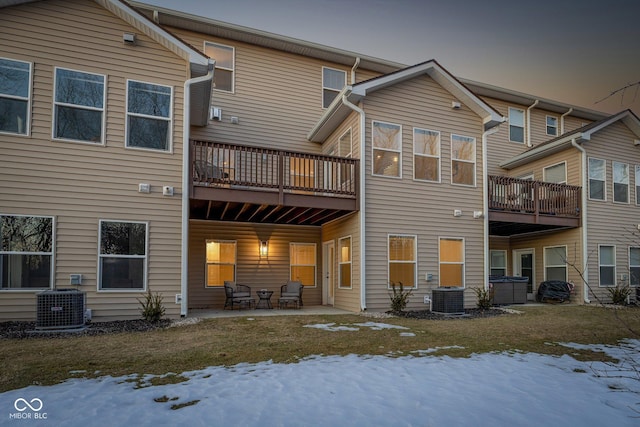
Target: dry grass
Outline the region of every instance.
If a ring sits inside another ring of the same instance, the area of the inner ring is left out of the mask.
[[[466,357],[474,353],[513,351],[534,352],[548,354],[570,354],[582,360],[607,360],[602,353],[572,350],[554,343],[564,342],[613,344],[623,338],[640,338],[627,328],[640,331],[640,309],[636,307],[616,310],[598,307],[546,305],[520,308],[523,314],[480,319],[428,320],[397,318],[378,320],[357,315],[256,317],[251,319],[245,317],[209,319],[196,324],[149,332],[60,338],[56,339],[38,338],[22,340],[0,339],[0,392],[36,384],[50,385],[74,377],[138,375],[132,381],[143,387],[142,374],[157,375],[145,384],[184,381],[181,375],[163,376],[169,372],[178,373],[212,366],[271,360],[290,364],[310,355],[336,355],[357,354],[397,356],[431,348],[456,346],[432,354]],[[303,326],[321,323],[352,324],[375,321],[408,327],[415,336],[405,337],[396,329],[373,330],[361,327],[358,331],[332,332]]]

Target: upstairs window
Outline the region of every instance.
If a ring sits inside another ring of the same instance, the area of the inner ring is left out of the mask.
[[[221,91],[234,92],[235,49],[233,47],[209,42],[205,42],[204,53],[211,58],[215,60],[215,66],[213,84],[213,89]]]
[[[606,177],[606,164],[605,160],[593,158],[588,158],[589,192],[589,198],[592,200],[606,200],[606,187],[605,183]]]
[[[414,179],[427,181],[440,182],[440,133],[436,131],[414,128]]]
[[[550,136],[557,136],[558,134],[558,118],[553,116],[546,116],[546,134]]]
[[[543,178],[545,182],[560,184],[567,184],[566,167],[566,162],[562,162],[557,164],[544,168],[543,173]]]
[[[636,200],[636,204],[640,206],[640,165],[636,165],[635,168],[635,180]]]
[[[513,108],[509,108],[509,140],[512,142],[524,143],[524,110]]]
[[[452,175],[451,179],[453,184],[468,185],[472,186],[475,185],[475,175],[476,171],[475,167],[476,163],[475,160],[476,156],[475,147],[475,138],[456,135],[451,135],[451,149]]]
[[[30,96],[32,65],[31,63],[0,58],[0,132],[26,135],[29,131],[30,105]]]
[[[99,277],[99,290],[144,290],[146,285],[148,224],[144,222],[100,221]]]
[[[344,87],[346,83],[346,72],[341,70],[334,69],[326,67],[322,67],[323,101],[323,108],[327,108],[331,104],[338,94]]]
[[[171,132],[172,88],[168,86],[164,86],[134,81],[128,81],[127,90],[127,134],[126,147],[151,149],[165,151],[170,151]]]
[[[372,121],[373,159],[372,165],[373,169],[372,174],[375,175],[389,177],[401,177],[402,132],[401,125]]]
[[[101,75],[70,70],[60,68],[56,68],[55,73],[54,115],[53,138],[102,144],[104,139],[104,111],[106,86],[105,81],[105,76]]]
[[[7,290],[40,290],[50,288],[52,284],[53,272],[53,260],[54,222],[52,217],[48,217],[9,215],[0,215],[0,289]]]
[[[614,202],[625,203],[629,203],[629,165],[627,164],[617,162],[613,162],[613,184]]]

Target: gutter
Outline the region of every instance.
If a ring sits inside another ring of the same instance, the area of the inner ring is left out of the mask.
[[[488,172],[487,168],[488,160],[487,152],[488,136],[494,134],[499,130],[499,125],[483,132],[482,137],[482,150],[483,156],[482,160],[483,176],[483,228],[484,273],[483,280],[485,290],[489,290],[489,281],[490,263],[489,256],[490,258],[489,245],[489,220],[488,207],[489,203],[488,196]]]
[[[347,94],[343,94],[342,99],[342,103],[360,115],[360,204],[360,297],[361,311],[366,311],[366,281],[365,277],[366,271],[366,223],[365,182],[365,130],[366,123],[364,110],[347,100]]]
[[[187,301],[188,281],[188,269],[189,217],[189,202],[190,184],[189,180],[190,162],[189,164],[190,150],[189,140],[190,132],[190,90],[192,85],[213,79],[215,60],[208,59],[208,71],[206,75],[189,79],[185,81],[184,85],[183,104],[183,137],[182,170],[182,202],[181,225],[181,306],[180,313],[181,317],[186,317],[188,309]]]
[[[581,203],[582,217],[582,260],[584,261],[588,250],[587,231],[587,194],[586,195],[587,187],[587,158],[585,149],[576,143],[576,139],[575,138],[571,140],[571,145],[577,149],[581,154],[582,171],[581,175],[582,185],[582,199]],[[588,283],[588,269],[585,262],[580,266],[584,268],[583,275],[583,295],[584,303],[590,303]]]
[[[526,137],[527,143],[525,144],[529,147],[532,147],[531,138],[531,109],[538,105],[539,101],[537,98],[534,103],[530,106],[527,109],[526,125],[527,133],[527,139]]]

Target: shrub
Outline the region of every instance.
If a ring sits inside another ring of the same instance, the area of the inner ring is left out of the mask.
[[[163,305],[163,297],[158,293],[152,294],[149,288],[143,299],[137,299],[141,306],[140,310],[142,315],[143,319],[149,322],[158,322],[163,317],[165,313],[165,309]]]
[[[615,287],[607,289],[612,300],[612,303],[618,305],[626,305],[627,299],[631,294],[631,288],[626,285],[618,285]]]
[[[392,293],[393,294],[389,294],[391,302],[391,311],[395,312],[399,312],[403,311],[406,307],[408,303],[409,298],[412,294],[412,289],[404,291],[402,282],[398,282],[398,286],[394,281],[391,283]]]
[[[491,308],[492,304],[493,294],[493,289],[490,285],[489,289],[485,289],[484,287],[473,288],[476,294],[477,298],[477,308],[482,310],[486,310]]]

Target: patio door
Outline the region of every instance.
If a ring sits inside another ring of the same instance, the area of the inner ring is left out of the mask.
[[[335,259],[335,246],[334,241],[330,241],[323,243],[322,269],[323,285],[323,305],[334,305],[335,287],[335,277],[334,273]]]
[[[535,268],[534,249],[519,249],[513,251],[513,268],[514,276],[528,277],[529,278],[527,286],[527,301],[534,301],[534,288],[533,284],[535,283]]]

